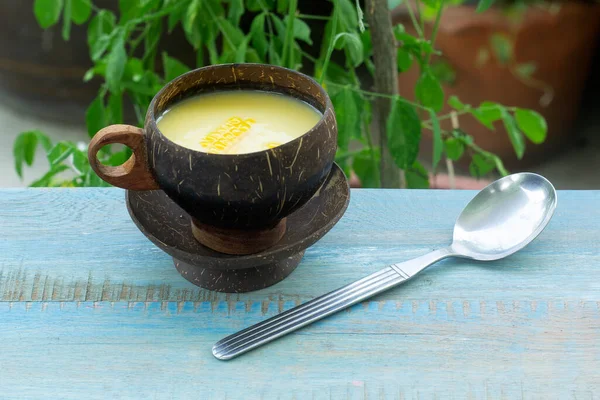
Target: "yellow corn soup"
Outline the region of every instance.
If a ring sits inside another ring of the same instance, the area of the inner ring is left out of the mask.
[[[299,137],[315,126],[321,117],[321,113],[309,104],[289,96],[269,92],[242,90],[218,92],[196,96],[177,103],[165,112],[157,121],[158,127],[163,134],[172,141],[184,147],[209,153],[232,154],[250,153],[276,147]]]

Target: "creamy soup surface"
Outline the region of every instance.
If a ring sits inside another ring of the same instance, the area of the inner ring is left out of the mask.
[[[246,90],[248,91],[227,91],[198,95],[175,104],[157,120],[158,127],[163,134],[172,141],[184,147],[209,153],[232,154],[250,153],[276,147],[299,137],[315,126],[322,116],[320,112],[310,105],[292,97],[276,93]]]

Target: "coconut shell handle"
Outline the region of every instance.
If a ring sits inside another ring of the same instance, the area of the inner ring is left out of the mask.
[[[88,150],[88,156],[91,167],[100,178],[112,185],[126,189],[133,190],[153,190],[159,188],[157,183],[149,166],[143,132],[143,130],[134,126],[118,124],[109,126],[97,132],[90,143]],[[101,163],[98,159],[97,154],[100,149],[106,145],[117,143],[122,144],[132,149],[133,153],[129,159],[121,165],[117,166],[108,166]]]

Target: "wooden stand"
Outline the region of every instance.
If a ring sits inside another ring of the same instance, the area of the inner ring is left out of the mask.
[[[195,239],[203,245],[221,253],[233,255],[245,255],[259,253],[275,245],[284,236],[286,229],[286,219],[284,218],[278,224],[273,227],[265,229],[245,230],[229,229],[219,228],[209,225],[203,224],[192,218],[191,228]]]

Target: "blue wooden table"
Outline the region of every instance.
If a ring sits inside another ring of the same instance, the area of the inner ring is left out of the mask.
[[[475,192],[457,191],[353,191],[349,210],[334,229],[309,250],[297,270],[283,282],[264,290],[246,294],[223,294],[202,290],[185,281],[173,267],[171,259],[150,243],[129,220],[121,189],[34,189],[28,190],[0,190],[0,398],[28,399],[57,398],[88,399],[92,398],[299,399],[505,399],[598,398],[600,394],[600,192],[559,192],[559,205],[550,226],[529,247],[508,259],[487,264],[451,259],[432,267],[411,282],[229,362],[217,361],[210,352],[213,343],[226,335],[373,272],[386,265],[420,255],[450,242],[454,220]]]

